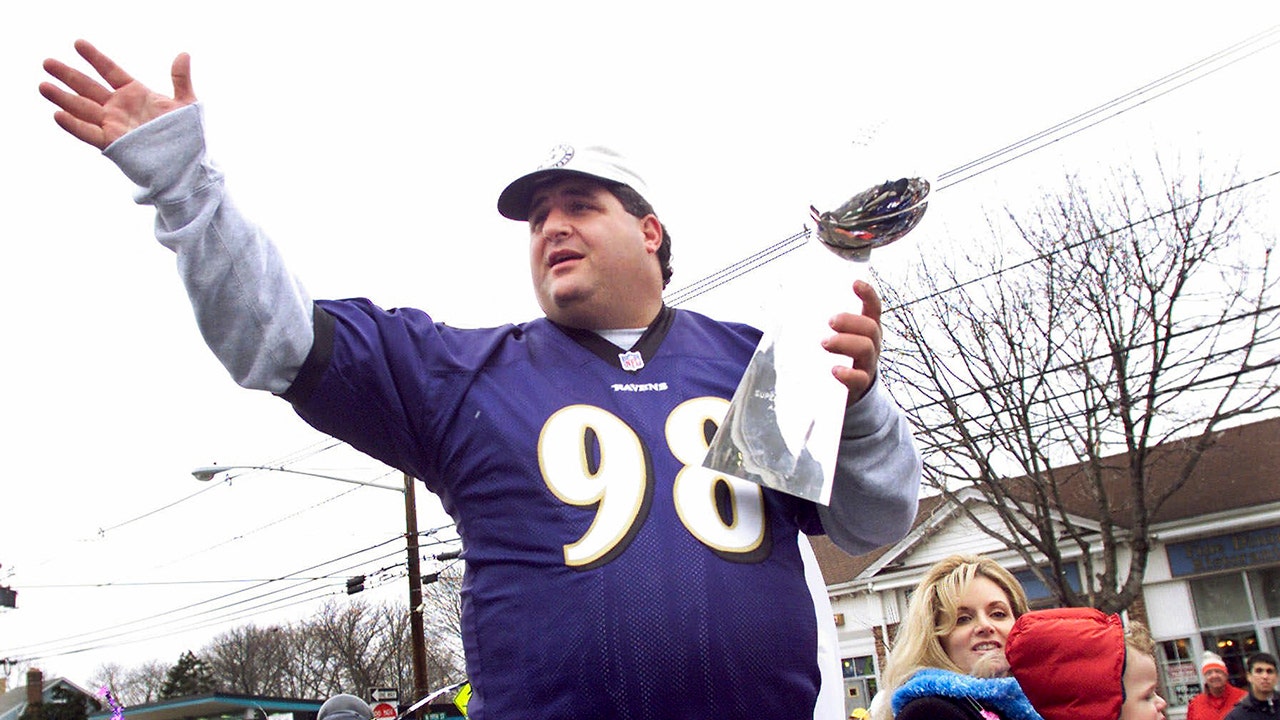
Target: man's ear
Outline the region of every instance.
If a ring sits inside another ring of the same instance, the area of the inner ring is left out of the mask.
[[[644,236],[646,249],[652,253],[656,253],[661,246],[663,233],[661,223],[654,214],[650,213],[640,220],[641,228]]]

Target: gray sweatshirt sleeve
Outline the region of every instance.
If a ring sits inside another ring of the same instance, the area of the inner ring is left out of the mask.
[[[829,538],[848,553],[856,555],[899,540],[909,531],[915,519],[922,468],[922,460],[915,446],[906,416],[893,401],[877,379],[867,394],[846,410],[832,493],[829,506],[818,505],[819,516]]]
[[[132,131],[111,144],[103,151],[138,187],[135,202],[156,207],[155,233],[160,243],[176,253],[178,267],[204,339],[238,384],[280,394],[290,387],[313,343],[312,302],[302,285],[287,271],[277,249],[261,230],[240,214],[226,194],[223,176],[206,157],[202,110],[198,104],[166,114]]]

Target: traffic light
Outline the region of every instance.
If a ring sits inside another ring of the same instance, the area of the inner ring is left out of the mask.
[[[350,595],[363,591],[365,589],[364,584],[366,578],[365,574],[348,578],[346,584],[347,594]]]

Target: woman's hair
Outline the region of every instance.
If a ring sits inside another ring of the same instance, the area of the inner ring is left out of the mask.
[[[992,581],[1005,592],[1015,618],[1028,611],[1028,603],[1022,586],[1012,574],[993,560],[975,555],[953,555],[933,565],[912,592],[905,618],[899,626],[883,675],[880,692],[892,693],[921,668],[936,668],[964,673],[948,656],[941,640],[955,628],[959,602],[969,583],[976,577],[984,577]],[[881,704],[882,714],[871,720],[892,720],[891,702]]]

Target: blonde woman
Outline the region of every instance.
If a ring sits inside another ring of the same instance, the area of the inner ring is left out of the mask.
[[[991,559],[969,555],[953,555],[932,566],[913,592],[904,621],[900,627],[883,676],[883,692],[890,693],[891,702],[877,704],[878,720],[1040,720],[1012,677],[990,677],[1008,670],[1002,659],[1005,640],[1017,617],[1028,611],[1026,594],[1014,576]]]

